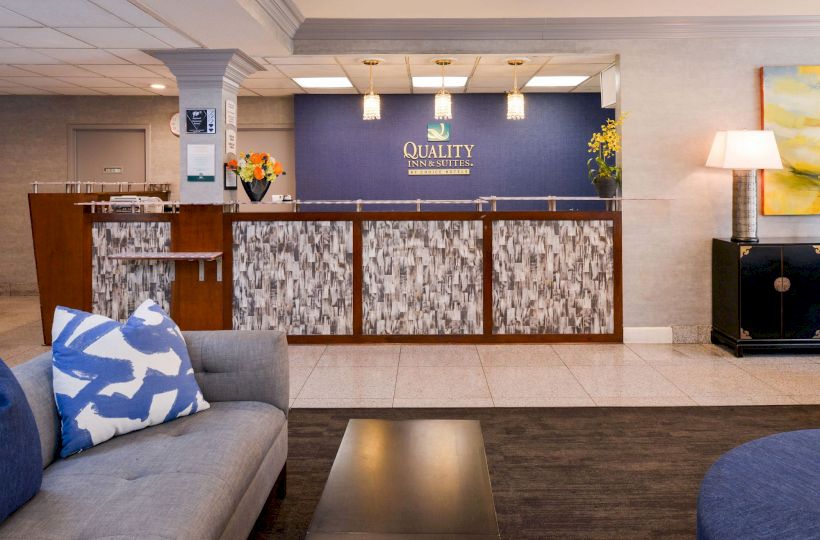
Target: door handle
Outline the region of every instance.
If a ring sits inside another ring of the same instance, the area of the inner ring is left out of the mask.
[[[787,292],[790,288],[791,284],[789,278],[785,277],[778,277],[774,282],[774,287],[777,292],[782,293]]]

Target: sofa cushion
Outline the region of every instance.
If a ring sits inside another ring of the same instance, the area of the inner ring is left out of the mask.
[[[218,538],[228,522],[235,508],[277,437],[286,437],[286,421],[283,413],[271,405],[258,402],[222,402],[213,404],[209,410],[119,437],[68,458],[57,461],[45,471],[42,488],[38,495],[0,526],[0,539],[42,539],[155,538],[196,539]]]
[[[12,372],[4,362],[0,359],[0,522],[35,495],[40,487],[42,478],[42,460],[39,434],[32,411],[21,387]]]
[[[57,407],[61,418],[62,446],[60,454],[64,457],[98,444],[114,437],[206,409],[209,405],[203,398],[193,372],[184,339],[178,327],[155,302],[146,299],[123,325],[104,316],[62,307],[55,309],[53,328],[53,384]]]

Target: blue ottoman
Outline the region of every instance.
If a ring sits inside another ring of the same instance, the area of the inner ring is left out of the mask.
[[[697,538],[703,540],[754,539],[820,539],[820,429],[782,433],[749,442],[731,450],[719,458],[708,471],[701,485],[697,509]]]

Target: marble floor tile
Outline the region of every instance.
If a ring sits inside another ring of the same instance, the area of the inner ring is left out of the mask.
[[[570,369],[582,386],[593,399],[604,397],[665,397],[669,396],[686,397],[683,392],[648,365],[638,366],[627,365],[623,366],[570,366]]]
[[[593,399],[597,406],[606,407],[668,407],[693,406],[697,403],[692,399],[686,396],[666,396],[662,397],[597,397]]]
[[[394,367],[398,365],[401,347],[397,345],[387,344],[379,344],[375,345],[335,345],[327,346],[317,365],[321,367]]]
[[[661,365],[655,366],[660,373],[690,397],[699,396],[724,396],[728,397],[741,396],[751,397],[769,395],[782,395],[787,394],[769,385],[765,384],[745,371],[730,363],[725,364],[703,365]]]
[[[820,364],[805,364],[759,365],[739,364],[740,368],[785,395],[820,395]]]
[[[314,368],[305,366],[291,365],[289,371],[289,377],[290,395],[291,399],[297,398],[310,374]]]
[[[481,366],[478,354],[474,345],[463,345],[454,344],[450,345],[401,345],[400,366],[438,366],[443,367],[448,366],[452,367]]]
[[[683,365],[706,364],[730,364],[730,358],[728,354],[716,347],[708,347],[701,344],[628,344],[629,348],[650,365]]]
[[[392,398],[297,398],[291,408],[390,408],[392,405]]]
[[[495,407],[590,407],[595,406],[594,400],[587,396],[581,397],[520,397],[500,398],[494,397],[493,400]]]
[[[298,398],[313,399],[392,399],[394,394],[396,378],[396,367],[332,367],[316,366],[303,386]]]
[[[551,366],[564,366],[563,362],[550,345],[544,344],[505,344],[501,345],[478,345],[477,350],[483,367],[511,367],[520,366],[524,367]]]
[[[754,354],[738,358],[734,357],[729,358],[729,361],[742,368],[744,366],[764,366],[777,367],[785,365],[802,364],[820,364],[820,354],[782,355],[760,355]]]
[[[619,366],[644,365],[645,363],[640,357],[627,346],[622,344],[556,344],[551,346],[567,366]]]
[[[798,394],[790,396],[789,397],[799,404],[814,405],[820,404],[820,394],[817,393],[813,394],[808,394],[804,395]]]
[[[698,406],[739,406],[762,405],[794,405],[798,403],[796,400],[789,396],[770,395],[768,396],[694,396],[692,398]]]
[[[445,398],[397,398],[393,400],[393,408],[456,408],[463,407],[467,408],[478,407],[494,407],[492,398],[455,398],[451,399]]]
[[[315,367],[326,348],[326,345],[289,345],[288,350],[289,362],[291,367],[306,367],[311,368]]]
[[[485,371],[491,394],[495,398],[548,398],[563,397],[590,398],[566,366],[554,366],[552,367],[486,367]]]
[[[395,399],[440,399],[444,397],[448,399],[491,399],[483,369],[479,367],[405,366],[399,366],[396,385]]]

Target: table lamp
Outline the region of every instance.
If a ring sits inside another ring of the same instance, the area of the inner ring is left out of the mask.
[[[716,135],[705,166],[733,170],[733,192],[732,201],[733,209],[732,232],[732,241],[757,242],[757,216],[758,212],[757,173],[758,169],[781,169],[783,168],[773,131],[762,131],[745,130],[741,131],[719,131]]]

